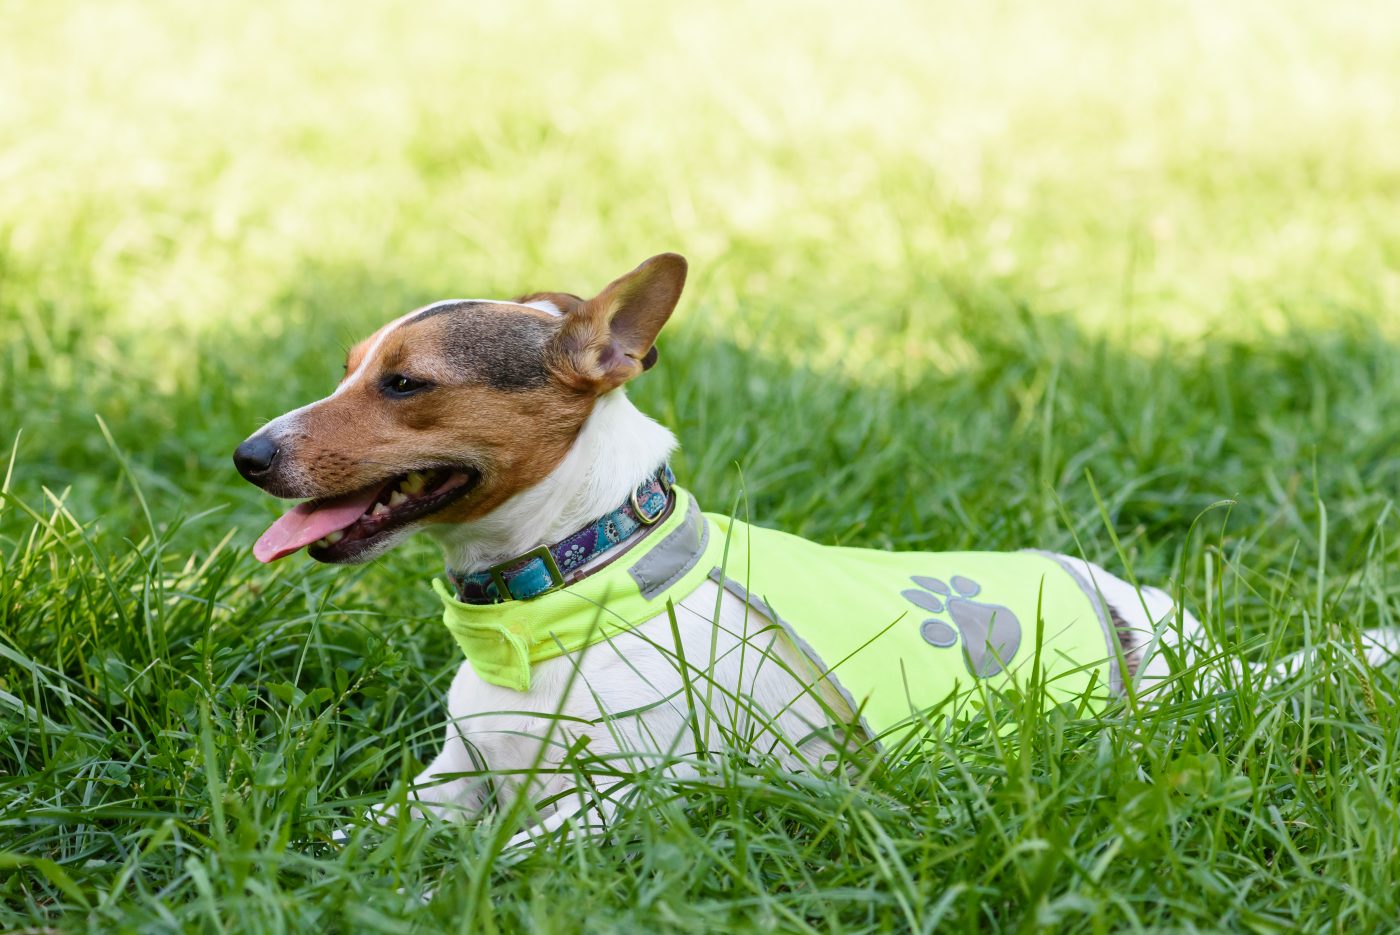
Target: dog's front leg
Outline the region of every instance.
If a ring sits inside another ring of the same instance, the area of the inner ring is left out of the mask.
[[[507,849],[523,846],[534,846],[542,840],[550,837],[566,826],[565,839],[570,841],[576,836],[587,838],[605,833],[613,823],[617,810],[617,804],[609,794],[609,789],[590,790],[584,787],[576,787],[568,799],[557,804],[554,811],[537,822],[514,834],[506,844]],[[622,784],[614,783],[614,788]]]
[[[473,687],[479,680],[465,661],[459,667],[448,693],[448,715],[442,747],[431,763],[414,779],[409,795],[411,813],[417,818],[428,814],[447,820],[467,818],[479,814],[491,796],[489,779],[482,775],[487,768],[484,756],[471,742],[470,733],[477,710],[473,704]],[[387,805],[381,812],[387,816],[395,812]]]
[[[587,706],[582,712],[565,702],[573,664],[560,658],[536,665],[533,690],[523,694],[483,681],[468,663],[461,664],[449,690],[447,701],[448,716],[442,748],[432,762],[416,777],[409,792],[409,812],[415,817],[432,816],[449,820],[475,817],[491,804],[507,810],[522,796],[532,801],[551,801],[573,787],[577,776],[560,772],[568,748],[577,740],[581,724],[596,722],[597,711]],[[606,749],[610,749],[608,735],[590,738]],[[572,811],[570,803],[561,799],[558,809]]]

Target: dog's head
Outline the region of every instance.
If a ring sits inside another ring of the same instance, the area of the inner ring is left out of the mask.
[[[271,561],[307,546],[313,559],[348,564],[379,556],[423,524],[465,522],[484,516],[515,494],[541,481],[563,459],[598,399],[652,366],[656,359],[655,338],[676,307],[688,268],[680,255],[664,254],[651,258],[588,301],[566,293],[537,293],[512,301],[444,301],[419,309],[386,325],[349,351],[343,379],[331,395],[273,420],[238,446],[233,459],[243,477],[277,497],[307,499],[268,528],[254,548],[259,560]]]

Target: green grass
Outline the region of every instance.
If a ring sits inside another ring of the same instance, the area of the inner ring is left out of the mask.
[[[1397,624],[1400,460],[1400,20],[1387,5],[1134,3],[768,6],[357,4],[0,3],[0,439],[14,452],[0,507],[0,928],[113,931],[850,930],[1394,929],[1400,916],[1400,721],[1396,665],[1366,672],[1352,662],[1359,628]],[[444,692],[458,658],[426,588],[439,558],[422,543],[361,569],[255,564],[248,547],[276,507],[232,472],[231,448],[262,421],[327,391],[346,345],[389,317],[436,297],[593,288],[665,248],[692,258],[691,288],[635,398],[681,436],[677,473],[714,510],[746,490],[756,519],[826,542],[900,548],[1050,548],[1076,552],[1180,592],[1227,654],[1263,661],[1311,644],[1322,649],[1297,681],[1205,691],[1194,672],[1163,705],[1084,718],[997,708],[1021,728],[1008,736],[975,721],[931,738],[928,749],[848,778],[789,773],[741,748],[700,757],[715,781],[691,785],[635,774],[614,836],[501,853],[510,820],[361,828],[343,849],[329,835],[403,787],[437,748]]]

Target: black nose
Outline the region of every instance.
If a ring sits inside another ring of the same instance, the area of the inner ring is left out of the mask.
[[[256,484],[268,474],[280,449],[277,443],[265,435],[257,434],[244,441],[236,450],[233,457],[236,468],[244,478]]]

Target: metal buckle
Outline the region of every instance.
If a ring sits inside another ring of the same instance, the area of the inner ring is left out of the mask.
[[[649,516],[644,512],[638,499],[638,490],[634,489],[630,496],[630,501],[639,521],[646,526],[654,525],[665,512],[668,501],[664,500],[661,508],[653,515]],[[661,485],[663,493],[667,492],[664,478]]]
[[[507,562],[492,566],[489,570],[498,591],[498,595],[503,600],[512,600],[517,599],[505,581],[502,569],[507,566],[512,567],[522,565],[535,557],[542,560],[551,578],[551,586],[545,590],[531,596],[531,598],[538,597],[564,587],[566,582],[548,545],[542,545],[517,556]]]

